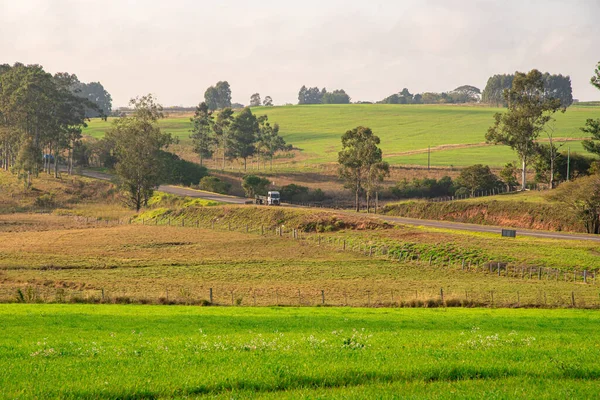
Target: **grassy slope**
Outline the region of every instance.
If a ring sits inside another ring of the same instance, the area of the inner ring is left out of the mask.
[[[522,228],[574,232],[586,232],[583,225],[570,210],[563,205],[550,201],[546,198],[548,192],[528,192],[524,193],[507,194],[448,202],[437,203],[424,201],[405,201],[386,205],[382,212],[389,215],[434,220],[441,220]]]
[[[471,300],[488,304],[493,290],[496,305],[515,305],[519,291],[522,304],[569,305],[571,291],[575,291],[578,305],[596,305],[598,301],[596,286],[572,282],[572,271],[561,275],[558,281],[552,273],[541,280],[484,273],[482,269],[461,271],[462,259],[474,266],[490,260],[508,262],[515,266],[552,266],[567,271],[596,268],[600,247],[593,243],[519,237],[515,240],[507,240],[491,234],[478,234],[408,227],[359,231],[348,230],[320,234],[321,241],[313,234],[306,240],[292,240],[290,234],[292,226],[315,219],[290,212],[275,218],[263,213],[264,207],[205,207],[209,219],[203,219],[197,207],[188,207],[186,212],[160,213],[171,218],[171,226],[164,226],[168,219],[162,218],[158,227],[146,213],[146,225],[110,225],[81,221],[78,226],[66,217],[46,216],[46,220],[30,221],[28,226],[0,225],[4,231],[0,235],[0,300],[16,299],[16,289],[20,288],[29,296],[39,295],[43,301],[74,301],[91,297],[98,299],[103,288],[108,301],[119,301],[118,297],[157,303],[168,297],[170,301],[193,302],[208,298],[208,288],[214,288],[214,301],[220,304],[231,304],[233,297],[245,305],[298,304],[317,305],[321,300],[321,290],[325,290],[328,304],[370,305],[396,303],[439,298],[440,288],[444,288],[446,299]],[[286,234],[279,238],[269,228],[269,220],[286,225]],[[365,247],[374,246],[376,257],[365,255]],[[404,260],[408,250],[413,258],[418,254],[421,261]],[[380,254],[385,247],[395,260]],[[258,234],[264,223],[266,236]],[[214,231],[209,221],[214,218],[216,222]],[[182,216],[186,216],[185,227],[181,227]],[[342,251],[342,240],[346,240],[346,251]],[[403,262],[396,261],[402,253]]]
[[[410,151],[423,151],[432,146],[432,165],[446,166],[451,165],[461,166],[481,163],[499,166],[516,158],[511,151],[501,146],[439,149],[435,146],[479,144],[485,141],[484,134],[493,122],[493,114],[503,110],[476,106],[446,106],[356,105],[322,105],[310,106],[259,107],[252,110],[257,114],[268,114],[271,121],[280,123],[282,134],[287,142],[303,150],[302,161],[312,163],[335,162],[340,138],[346,130],[362,125],[371,127],[381,139],[385,158],[394,163],[427,165],[427,154],[401,154]],[[556,113],[557,137],[581,138],[584,133],[579,130],[587,118],[596,118],[600,113],[600,107],[580,107],[572,106],[564,114]],[[166,130],[183,139],[187,139],[189,135],[189,116],[166,119],[160,123]],[[109,123],[93,120],[85,133],[99,138],[107,128]],[[583,151],[581,144],[577,141],[570,144],[572,151]]]
[[[600,351],[593,343],[600,317],[596,312],[569,310],[374,310],[329,308],[325,309],[148,307],[130,306],[0,305],[0,384],[4,397],[11,398],[147,398],[209,396],[213,398],[263,397],[268,398],[386,398],[400,395],[413,398],[593,398],[597,395],[600,372],[597,363]]]

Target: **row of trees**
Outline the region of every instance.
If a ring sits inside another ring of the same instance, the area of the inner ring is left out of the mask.
[[[558,99],[562,108],[570,106],[573,102],[571,82],[570,77],[560,74],[554,75],[547,72],[542,74],[540,78],[542,82],[542,93],[544,98],[549,98]],[[481,96],[482,103],[493,104],[497,106],[508,106],[507,99],[504,95],[504,92],[512,88],[516,74],[498,74],[489,78]]]
[[[74,74],[64,73],[50,74],[39,65],[26,65],[17,63],[12,66],[5,64],[0,66],[0,155],[1,165],[4,170],[13,170],[25,181],[26,187],[31,185],[31,177],[38,174],[42,169],[50,173],[53,159],[54,175],[59,176],[58,161],[63,157],[67,159],[68,170],[71,174],[74,148],[81,138],[81,133],[89,117],[94,115],[105,116],[112,106],[110,96],[99,83],[85,84],[80,82]]]
[[[211,158],[215,153],[219,152],[222,158],[222,168],[225,169],[225,159],[243,159],[245,171],[248,158],[256,157],[264,162],[271,160],[271,168],[274,155],[279,151],[290,150],[291,146],[287,145],[284,140],[279,134],[279,127],[277,123],[270,125],[267,115],[259,116],[254,115],[248,107],[235,114],[231,108],[227,107],[223,109],[215,116],[206,102],[202,102],[197,106],[194,116],[190,119],[193,125],[191,136],[195,151],[199,156],[201,166],[205,158]]]
[[[409,90],[406,88],[399,92],[391,95],[378,102],[381,104],[458,104],[479,102],[481,95],[481,91],[477,87],[469,85],[462,85],[449,92],[436,93],[432,92],[427,92],[419,94],[411,94]]]
[[[261,98],[259,93],[255,93],[251,96],[250,101],[250,107],[256,107],[261,106],[261,105],[269,107],[269,106],[273,106],[273,101],[271,97],[272,96],[266,96],[262,102],[261,104]]]
[[[298,96],[298,104],[349,104],[351,99],[349,95],[342,89],[336,90],[332,92],[328,92],[326,88],[320,89],[318,87],[308,88],[303,85],[299,91]]]

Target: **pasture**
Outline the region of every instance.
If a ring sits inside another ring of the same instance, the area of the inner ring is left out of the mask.
[[[598,394],[600,371],[597,362],[600,352],[594,341],[600,316],[597,312],[580,310],[391,309],[308,308],[219,308],[94,305],[0,305],[0,385],[4,398],[63,398],[67,399],[130,398],[282,398],[448,398],[457,396],[475,398],[594,398]]]
[[[281,135],[290,143],[300,150],[294,157],[278,160],[279,168],[289,168],[296,164],[309,165],[336,162],[340,144],[340,137],[347,130],[361,125],[370,127],[380,137],[384,158],[393,164],[427,165],[427,148],[431,146],[431,166],[464,166],[480,163],[498,167],[516,159],[514,153],[507,147],[485,145],[484,135],[493,122],[493,114],[504,109],[477,106],[427,105],[354,105],[318,105],[267,107],[252,108],[257,115],[267,114],[271,123],[278,122],[281,127]],[[573,140],[560,148],[565,151],[569,145],[572,152],[584,152],[579,140],[585,136],[580,130],[587,118],[597,118],[600,114],[600,107],[573,105],[564,113],[556,113],[556,138]],[[159,122],[164,129],[180,139],[183,147],[177,149],[183,153],[192,156],[188,148],[190,123],[189,116],[174,115]],[[102,137],[110,123],[94,119],[83,133],[95,137]],[[539,139],[544,140],[544,134]]]
[[[186,207],[183,215],[159,208],[142,215],[130,225],[86,217],[9,215],[0,219],[0,300],[7,302],[84,302],[190,304],[212,303],[222,305],[301,305],[305,306],[328,305],[408,307],[440,305],[441,289],[444,302],[455,305],[562,307],[598,307],[600,299],[593,271],[598,264],[599,245],[593,242],[563,241],[522,237],[512,240],[497,235],[403,226],[362,230],[345,229],[318,233],[299,232],[295,240],[293,227],[322,221],[324,229],[350,223],[345,214],[288,210],[271,212],[255,207]],[[285,233],[279,236],[272,224],[287,225]],[[496,262],[510,267],[497,273]],[[588,269],[587,283],[582,282],[581,272]]]

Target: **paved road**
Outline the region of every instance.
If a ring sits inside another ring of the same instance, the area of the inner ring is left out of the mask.
[[[177,195],[203,199],[233,204],[245,204],[247,199],[234,196],[223,195],[215,193],[197,190],[183,187],[168,185],[160,185],[158,191]],[[106,180],[112,180],[113,176],[105,173],[89,170],[80,172],[85,176],[97,179]]]
[[[393,223],[417,226],[421,226],[444,229],[449,229],[476,232],[494,233],[501,234],[502,227],[443,221],[424,220],[400,217],[377,215],[370,218],[376,218]],[[168,185],[161,185],[158,190],[167,193],[184,196],[199,198],[232,204],[244,204],[248,199],[232,196],[224,195],[181,187]],[[542,238],[565,240],[582,240],[600,242],[600,236],[596,235],[574,234],[535,230],[530,230],[518,228],[512,228],[517,230],[517,235]],[[111,180],[113,176],[106,174],[93,171],[84,171],[83,175],[94,178],[106,180]],[[352,211],[347,213],[355,214]]]

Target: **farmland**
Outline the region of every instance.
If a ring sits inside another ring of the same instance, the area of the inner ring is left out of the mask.
[[[597,312],[576,310],[349,309],[345,308],[221,308],[79,305],[0,305],[0,380],[3,398],[145,398],[186,397],[239,398],[249,397],[274,398],[314,398],[383,397],[436,398],[453,397],[460,393],[476,398],[543,398],[548,397],[591,398],[597,395],[600,372],[597,363],[600,352],[593,340],[600,317]]]
[[[427,165],[427,148],[431,145],[431,165],[436,166],[463,166],[481,163],[497,167],[516,159],[514,153],[506,147],[485,145],[484,134],[493,122],[493,115],[503,109],[474,106],[391,105],[320,105],[312,106],[253,107],[253,112],[259,115],[268,114],[270,121],[280,123],[281,133],[287,142],[300,149],[293,158],[286,158],[279,160],[280,167],[290,166],[295,162],[309,165],[335,162],[339,148],[341,135],[347,130],[361,125],[370,127],[381,139],[381,145],[385,159],[393,164]],[[568,108],[566,112],[556,114],[556,137],[573,140],[562,146],[563,151],[569,146],[573,152],[583,152],[580,140],[585,134],[579,130],[588,118],[597,118],[600,113],[600,107],[575,105]],[[184,146],[189,141],[190,117],[174,115],[161,121],[161,127],[181,139]],[[84,133],[94,137],[102,137],[110,123],[94,119]]]

